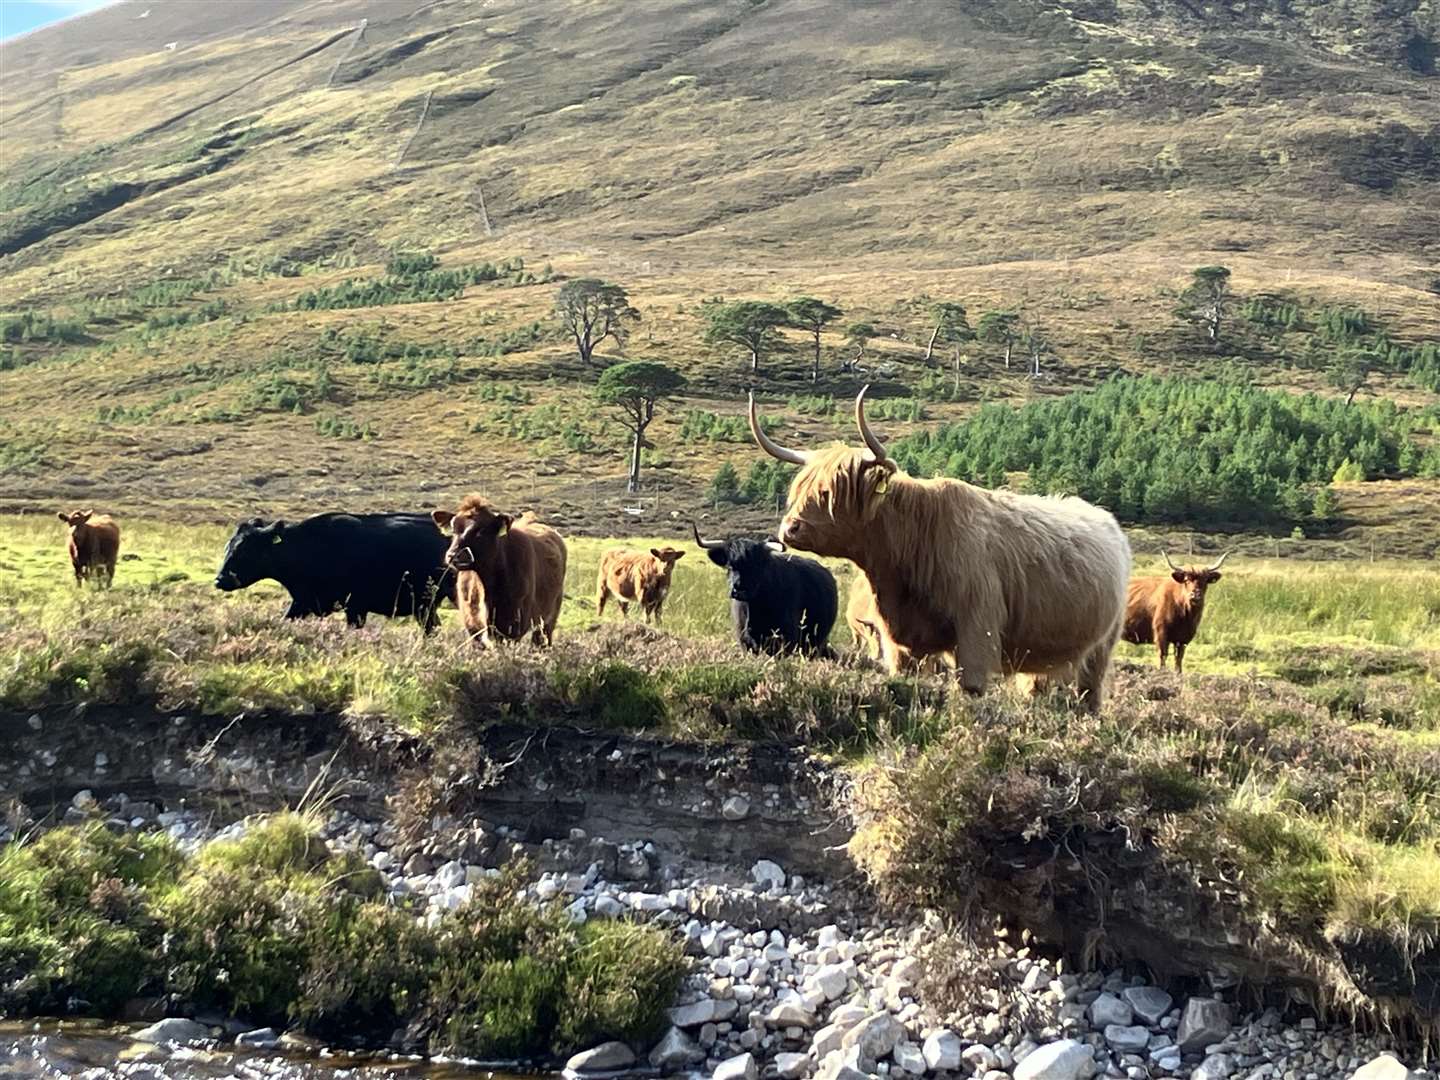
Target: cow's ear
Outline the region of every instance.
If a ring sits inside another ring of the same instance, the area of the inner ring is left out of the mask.
[[[68,523],[69,517],[66,513],[62,512],[57,512],[57,516],[59,519]]]
[[[1185,572],[1181,570],[1176,570],[1172,572],[1172,578],[1178,583],[1184,584],[1187,580],[1187,576]]]
[[[667,555],[664,550],[656,548],[651,548],[650,553],[654,558],[661,561],[666,561]]]
[[[728,553],[722,548],[707,549],[707,554],[711,561],[722,568],[728,568]]]
[[[1217,571],[1210,571],[1207,576],[1207,583],[1212,584],[1221,580],[1222,574]]]
[[[444,510],[434,510],[431,514],[432,519],[436,526],[442,531],[448,531],[454,516],[452,512]]]
[[[499,524],[498,535],[506,535],[515,521],[513,515],[505,514],[498,515]]]

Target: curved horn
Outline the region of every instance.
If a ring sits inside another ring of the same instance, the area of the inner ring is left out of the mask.
[[[870,387],[867,383],[860,391],[856,398],[855,415],[858,428],[866,446],[876,462],[884,463],[890,460],[884,444],[868,425],[864,412],[864,398]]]
[[[781,541],[774,539],[767,539],[764,546],[769,550],[775,553],[783,553],[787,551],[786,545]]]
[[[702,539],[698,531],[698,527],[692,520],[692,530],[697,545],[703,549],[708,550],[716,550],[724,547],[724,541],[706,541]]]
[[[1228,550],[1221,555],[1221,556],[1213,565],[1208,568],[1209,571],[1218,571],[1228,557],[1232,552]]]
[[[1172,571],[1183,572],[1183,568],[1178,566],[1171,561],[1167,551],[1162,548],[1162,553],[1167,563]]]
[[[781,461],[800,466],[805,465],[809,459],[809,453],[794,450],[780,446],[764,433],[758,418],[753,390],[749,395],[749,423],[752,434],[759,446],[769,455]]]

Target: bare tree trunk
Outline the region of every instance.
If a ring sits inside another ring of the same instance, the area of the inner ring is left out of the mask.
[[[812,382],[817,382],[820,371],[821,359],[821,345],[819,332],[815,336],[815,343],[812,372]]]
[[[1011,363],[1013,343],[1007,341],[1005,346],[1004,361],[1005,369],[1008,371],[1011,367]]]
[[[751,352],[751,369],[752,373],[758,373],[758,364],[759,354],[758,350],[752,349]]]
[[[924,359],[925,362],[928,366],[932,361],[934,345],[941,328],[941,324],[937,324],[928,342]]]
[[[629,478],[627,484],[627,492],[631,493],[638,492],[640,485],[639,480],[640,474],[641,454],[643,439],[643,426],[637,425],[634,430],[634,437],[632,449]]]
[[[954,373],[954,395],[958,397],[960,390],[961,362],[961,356],[960,347],[957,343],[955,350],[953,367]]]

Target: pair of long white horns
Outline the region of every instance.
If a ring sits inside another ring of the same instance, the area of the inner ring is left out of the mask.
[[[1214,564],[1207,568],[1207,572],[1218,571],[1232,552],[1226,550]],[[1170,558],[1168,552],[1162,549],[1162,553],[1169,567],[1174,571],[1183,571],[1182,567],[1176,565]]]
[[[758,444],[766,453],[780,461],[803,466],[810,460],[813,452],[793,450],[775,443],[763,430],[759,422],[753,390],[749,395],[749,423],[752,434]],[[870,385],[866,385],[858,393],[855,404],[855,417],[858,429],[866,446],[870,459],[876,462],[885,462],[890,460],[884,444],[868,425],[864,410],[864,400]]]

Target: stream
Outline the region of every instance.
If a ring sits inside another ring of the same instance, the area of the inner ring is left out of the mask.
[[[19,1022],[0,1022],[0,1078],[11,1078],[128,1077],[138,1080],[338,1080],[342,1078],[411,1078],[421,1080],[522,1080],[518,1075],[453,1061],[432,1061],[382,1054],[320,1051],[318,1055],[270,1050],[247,1051],[229,1046],[212,1050],[179,1048],[170,1051],[136,1043],[131,1035],[136,1025],[116,1025],[98,1021],[41,1019]],[[536,1080],[548,1074],[530,1074],[525,1080]]]

